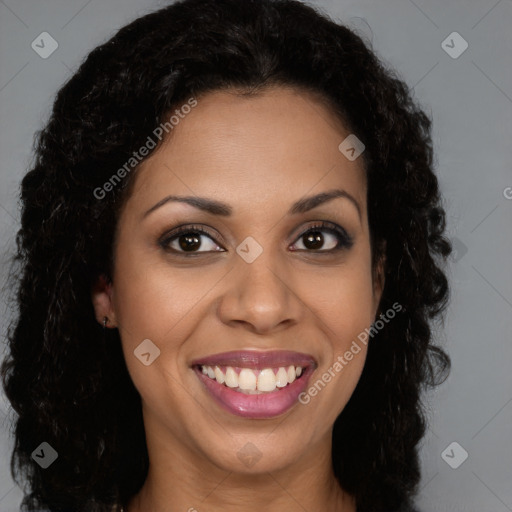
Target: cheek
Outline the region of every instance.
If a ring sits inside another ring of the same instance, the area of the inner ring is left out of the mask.
[[[303,294],[308,297],[308,304],[315,314],[318,330],[322,330],[323,334],[319,341],[321,358],[317,371],[300,400],[305,406],[310,408],[311,414],[323,418],[326,425],[331,425],[349,400],[358,382],[364,366],[367,350],[365,335],[374,320],[374,307],[373,284],[370,271],[369,258],[352,259],[345,266],[334,269],[320,279],[316,278],[317,286],[313,287],[302,284],[309,290]]]
[[[186,341],[193,335],[194,329],[201,325],[208,313],[209,295],[226,271],[212,265],[208,271],[195,269],[191,266],[179,268],[168,264],[164,259],[153,257],[143,250],[127,248],[116,261],[115,292],[115,306],[124,355],[127,367],[135,386],[146,402],[151,403],[156,407],[158,403],[158,397],[161,391],[171,389],[175,408],[179,405],[179,398],[182,386],[178,383],[191,379],[187,371],[185,356]],[[149,361],[153,360],[153,352],[158,355],[147,367],[136,355],[150,351]],[[148,350],[141,351],[140,346],[147,346]]]
[[[116,261],[116,290],[115,305],[124,356],[130,376],[143,401],[143,406],[156,413],[166,425],[172,426],[172,430],[184,436],[183,425],[179,418],[186,416],[191,397],[183,383],[186,378],[186,372],[181,349],[185,341],[189,338],[191,329],[200,322],[205,313],[201,309],[200,299],[216,282],[206,273],[199,274],[185,270],[177,271],[158,261],[150,261],[147,255],[131,253],[127,252]]]
[[[308,299],[308,305],[325,326],[325,330],[334,348],[342,350],[348,342],[371,324],[374,319],[374,307],[375,303],[369,258],[363,255],[356,254],[339,267],[332,267],[314,275],[303,273],[300,286],[302,290],[302,296]]]
[[[116,282],[115,301],[116,315],[125,335],[123,341],[130,345],[152,337],[167,348],[172,348],[168,340],[181,339],[178,333],[182,332],[195,316],[195,310],[201,308],[207,299],[208,291],[213,289],[220,276],[219,271],[201,271],[191,267],[171,267],[165,261],[143,253],[134,252],[116,260],[116,272],[119,278]]]
[[[371,279],[366,278],[366,274],[358,275],[355,271],[346,279],[341,279],[335,284],[331,284],[325,291],[325,308],[318,312],[322,321],[327,327],[326,331],[329,347],[323,352],[326,356],[322,363],[330,368],[343,357],[343,368],[334,373],[343,375],[342,380],[357,380],[363,367],[366,354],[366,344],[361,342],[362,336],[374,320],[373,315],[373,299]]]
[[[330,293],[331,297],[330,306],[326,320],[334,332],[339,334],[337,346],[339,350],[344,350],[348,342],[358,337],[356,336],[373,322],[373,318],[374,301],[371,278],[366,271],[355,269],[348,276],[344,276],[340,280],[337,286],[331,284]]]

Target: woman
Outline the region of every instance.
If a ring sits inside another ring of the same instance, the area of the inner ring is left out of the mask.
[[[22,180],[22,223],[12,278],[18,286],[16,319],[9,332],[10,352],[1,369],[6,394],[17,414],[12,469],[14,479],[29,481],[24,509],[44,507],[52,511],[171,511],[294,510],[350,512],[410,510],[420,476],[417,447],[426,429],[420,398],[423,387],[441,382],[449,366],[449,358],[432,340],[431,323],[445,308],[449,289],[442,267],[451,247],[444,235],[445,216],[434,170],[429,118],[414,102],[406,85],[385,68],[355,33],[296,0],[184,0],[136,20],[93,51],[57,96],[51,118],[39,135],[35,165]]]

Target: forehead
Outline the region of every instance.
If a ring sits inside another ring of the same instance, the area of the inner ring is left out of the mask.
[[[292,202],[303,196],[334,188],[343,188],[357,198],[362,207],[366,207],[366,181],[362,158],[350,162],[339,150],[339,145],[350,133],[324,102],[309,92],[283,87],[272,87],[253,95],[242,95],[234,91],[219,91],[211,92],[197,98],[197,105],[186,114],[181,115],[179,121],[163,144],[141,164],[136,173],[132,201],[139,203],[157,202],[164,194],[208,195],[234,206],[234,211],[283,202]]]

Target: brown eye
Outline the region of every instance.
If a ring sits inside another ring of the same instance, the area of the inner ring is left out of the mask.
[[[158,243],[167,251],[181,253],[197,253],[216,252],[224,250],[213,240],[211,235],[203,229],[189,226],[185,226],[169,234],[162,240]]]
[[[351,238],[344,229],[334,224],[324,222],[317,226],[313,226],[309,228],[299,236],[298,240],[304,246],[293,249],[295,250],[301,250],[323,252],[329,252],[351,247],[353,243]]]
[[[192,255],[215,252],[226,252],[220,245],[216,243],[212,235],[200,226],[182,226],[165,235],[159,242],[159,245],[166,251],[173,253],[185,255]],[[299,247],[294,247],[292,251],[302,250],[301,251],[321,253],[329,253],[346,248],[350,248],[354,242],[344,229],[337,225],[329,222],[323,222],[318,225],[311,226],[298,237],[298,243]]]
[[[321,231],[310,231],[306,234],[302,235],[302,241],[306,248],[310,249],[315,250],[321,249],[324,243],[324,237]]]

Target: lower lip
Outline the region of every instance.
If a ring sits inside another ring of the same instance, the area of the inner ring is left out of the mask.
[[[261,419],[272,418],[280,415],[287,411],[297,403],[299,395],[305,390],[310,376],[314,369],[310,366],[304,369],[302,376],[282,389],[260,394],[248,395],[230,388],[203,374],[199,367],[195,367],[194,369],[198,377],[205,386],[211,396],[222,408],[235,415],[247,418],[256,419]]]

